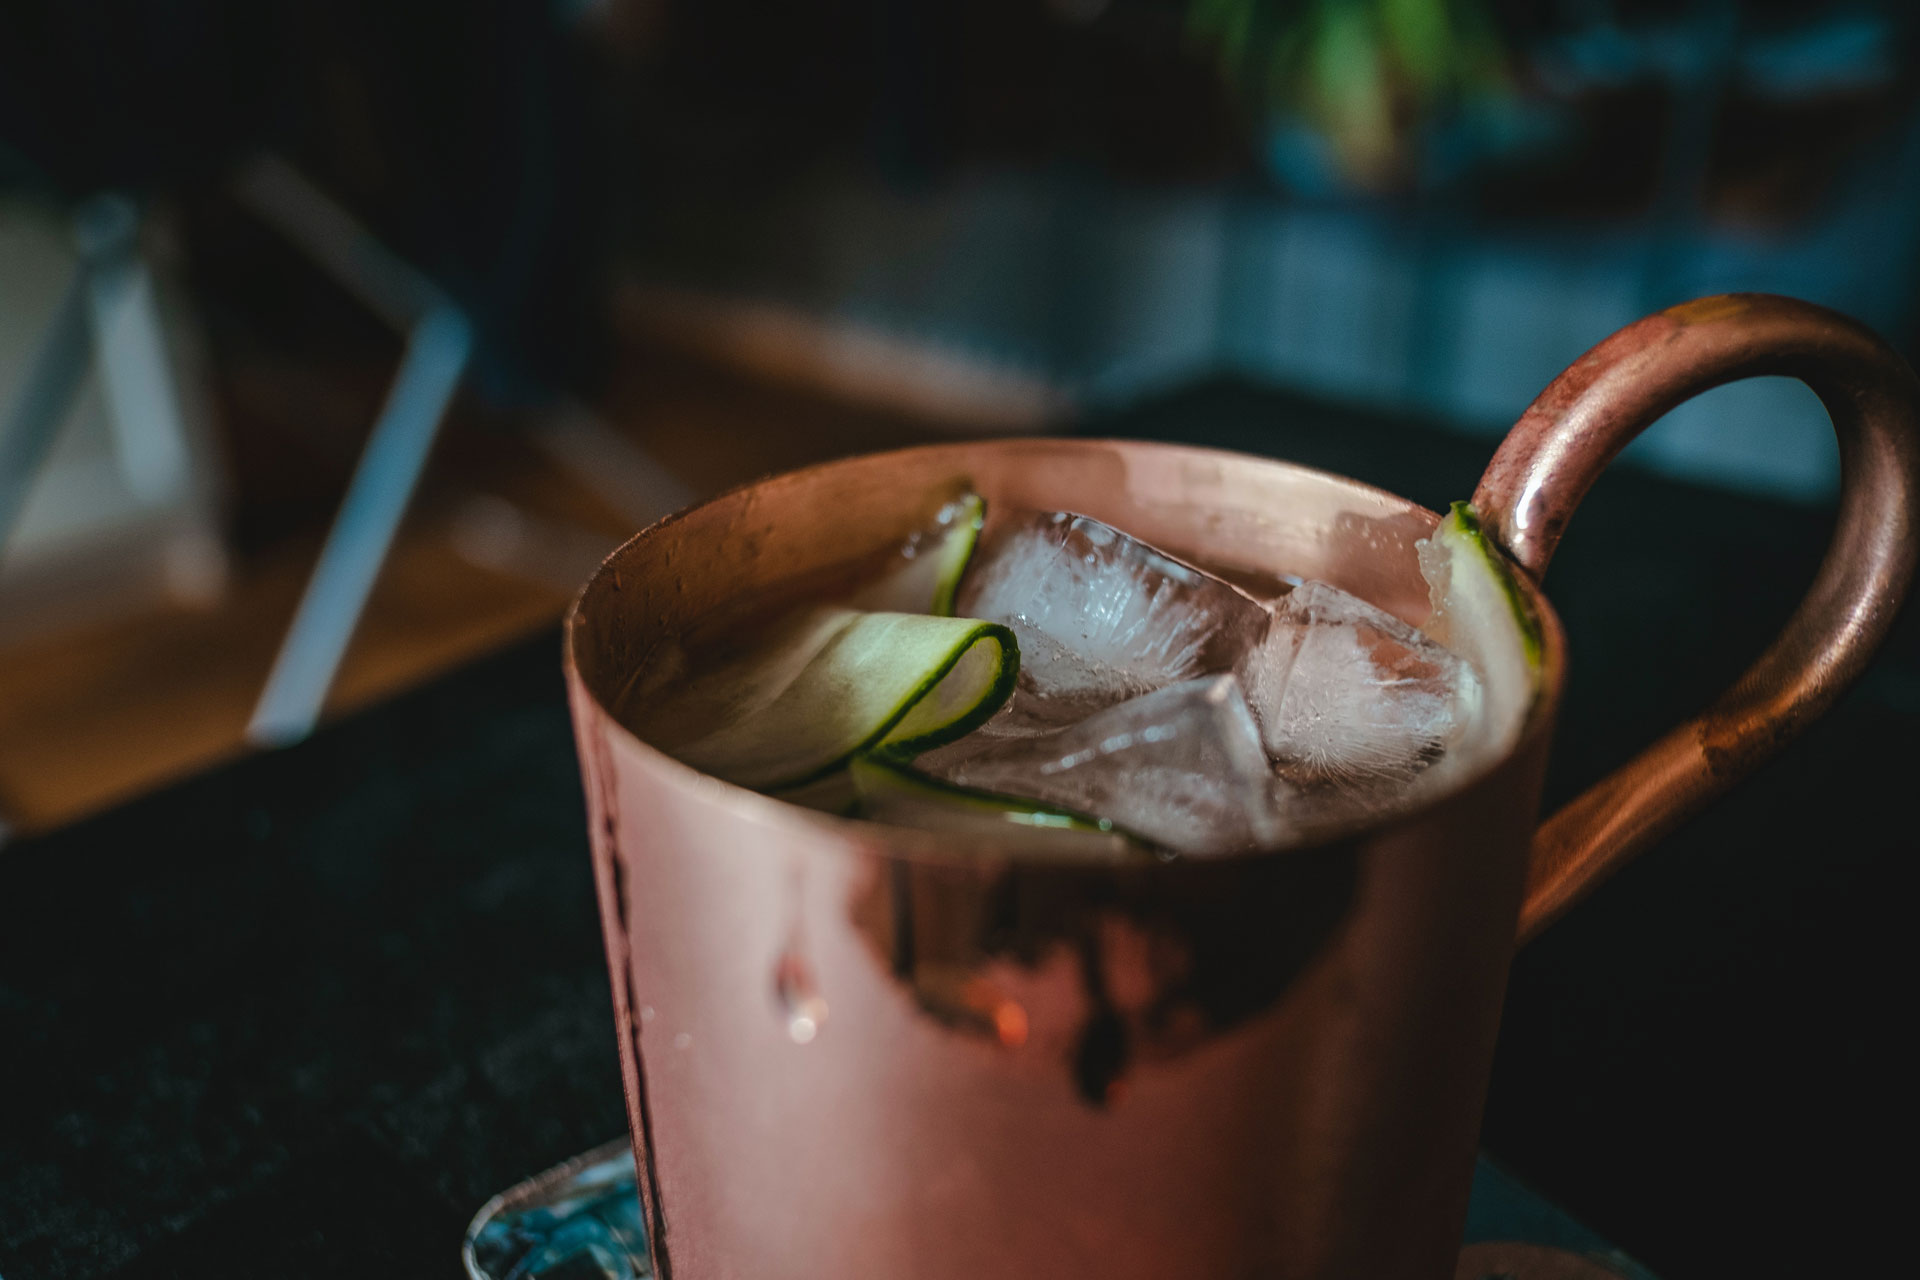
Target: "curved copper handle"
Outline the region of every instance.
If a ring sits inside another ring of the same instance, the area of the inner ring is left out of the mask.
[[[1893,621],[1914,571],[1920,494],[1920,382],[1904,361],[1866,328],[1824,307],[1772,295],[1738,294],[1699,299],[1645,318],[1604,340],[1561,374],[1528,409],[1496,452],[1473,497],[1484,524],[1515,561],[1537,579],[1543,574],[1576,506],[1604,467],[1630,440],[1675,405],[1714,386],[1756,375],[1787,375],[1805,382],[1823,402],[1839,437],[1842,478],[1838,526],[1812,587],[1775,642],[1715,705],[1681,724],[1546,821],[1535,837],[1519,936],[1527,941],[1601,880],[1721,795],[1829,708],[1863,669]]]

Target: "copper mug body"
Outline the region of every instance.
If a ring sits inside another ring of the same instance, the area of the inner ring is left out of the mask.
[[[1052,1280],[1186,1277],[1434,1279],[1452,1276],[1508,963],[1514,947],[1595,881],[1719,793],[1833,701],[1883,635],[1913,570],[1919,389],[1907,367],[1858,325],[1804,303],[1739,295],[1673,308],[1614,336],[1547,389],[1498,452],[1475,498],[1545,629],[1543,690],[1513,750],[1440,800],[1318,849],[1121,865],[1017,856],[959,838],[846,821],[799,809],[695,773],[633,737],[610,712],[631,676],[696,620],[899,542],[924,512],[924,494],[963,476],[999,506],[1078,510],[1225,573],[1281,570],[1324,579],[1418,623],[1429,607],[1412,548],[1436,514],[1352,480],[1272,461],[1183,446],[1052,439],[952,444],[840,461],[752,484],[652,526],[616,552],[587,587],[567,621],[567,659],[627,1098],[657,1272],[670,1280]],[[1567,649],[1538,579],[1575,503],[1610,457],[1667,407],[1713,384],[1756,373],[1793,373],[1822,395],[1843,441],[1843,509],[1833,549],[1800,613],[1733,691],[1536,831],[1535,820]]]

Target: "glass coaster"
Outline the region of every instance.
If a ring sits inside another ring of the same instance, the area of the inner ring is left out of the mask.
[[[641,1280],[652,1275],[630,1144],[624,1137],[584,1153],[493,1198],[476,1214],[463,1243],[463,1258],[470,1280]],[[1455,1280],[1655,1280],[1651,1273],[1483,1156],[1476,1167],[1463,1249]]]
[[[593,1149],[505,1191],[482,1206],[468,1228],[461,1252],[470,1280],[639,1280],[652,1274],[631,1146],[623,1137]]]

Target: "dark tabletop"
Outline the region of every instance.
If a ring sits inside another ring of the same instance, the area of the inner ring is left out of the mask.
[[[460,1232],[480,1202],[517,1179],[619,1133],[624,1120],[577,778],[552,633],[324,731],[300,748],[244,760],[64,831],[0,849],[0,1276],[12,1280],[64,1277],[457,1276]],[[1895,1048],[1912,1005],[1899,940],[1913,896],[1920,639],[1910,611],[1888,652],[1832,716],[1732,798],[1603,888],[1518,959],[1486,1125],[1488,1148],[1670,1280],[1737,1274],[1835,1274],[1893,1261],[1904,1246],[1904,1185],[1881,1172],[1903,1148],[1893,1117],[1913,1060]],[[1604,480],[1581,513],[1547,583],[1570,631],[1574,659],[1549,800],[1570,795],[1725,683],[1785,617],[1818,562],[1828,515],[1619,472]],[[1338,469],[1434,506],[1469,492],[1489,445],[1220,383],[1093,423],[1102,432],[1207,441]]]

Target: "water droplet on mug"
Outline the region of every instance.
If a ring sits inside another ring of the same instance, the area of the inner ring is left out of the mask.
[[[828,1013],[827,1002],[815,987],[810,970],[803,959],[795,952],[787,951],[776,965],[774,980],[776,998],[786,1018],[788,1034],[795,1044],[804,1045],[812,1042],[819,1033]]]
[[[685,1050],[691,1047],[693,1038],[689,1032],[679,1032],[673,1038],[672,1045],[677,1050]]]
[[[644,1023],[650,1022],[654,1019],[656,1011],[652,1005],[644,1004],[640,1006],[639,1013],[640,1020]]]
[[[814,1039],[825,1014],[825,1003],[817,1000],[812,1003],[818,1007],[794,1011],[789,1017],[788,1028],[790,1037],[797,1044],[808,1044]]]

